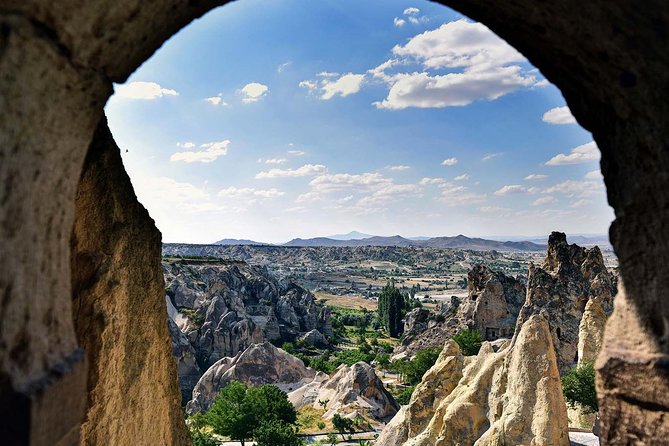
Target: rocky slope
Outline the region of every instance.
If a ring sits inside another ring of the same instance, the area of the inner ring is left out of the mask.
[[[233,357],[253,345],[267,340],[276,343],[295,340],[303,334],[316,330],[322,334],[332,336],[332,330],[329,309],[317,303],[314,297],[310,292],[287,280],[276,280],[261,268],[251,266],[243,262],[229,261],[213,261],[182,260],[163,263],[167,296],[174,353],[178,362],[180,374],[180,384],[184,401],[188,401],[194,384],[201,373],[221,358]],[[311,338],[319,337],[313,332]]]
[[[611,314],[613,307],[613,298],[616,292],[616,279],[605,267],[601,252],[598,247],[587,248],[567,244],[565,234],[554,232],[549,237],[546,259],[541,267],[530,265],[528,277],[526,302],[518,317],[518,327],[533,314],[542,313],[548,320],[560,370],[563,371],[575,364],[578,359],[580,326],[587,305],[592,301],[590,305],[591,310],[584,324],[583,336],[586,336],[596,344],[601,344],[603,324],[602,313],[606,316]],[[594,357],[598,348],[583,344],[582,349],[590,358]],[[599,322],[591,323],[592,314],[598,313]]]
[[[359,415],[371,421],[384,421],[398,413],[399,406],[391,395],[385,388],[373,369],[368,363],[359,362],[351,366],[341,365],[331,377],[327,379],[327,375],[319,374],[312,383],[290,393],[289,399],[297,409],[310,405],[319,409],[319,401],[328,401],[324,418],[329,420],[337,413],[350,417]]]
[[[376,442],[377,446],[443,446],[459,444],[490,446],[502,444],[548,446],[568,446],[567,416],[551,334],[546,320],[538,313],[528,318],[520,327],[517,336],[498,352],[494,352],[490,343],[484,343],[476,358],[463,358],[456,344],[448,341],[435,365],[425,375],[410,401],[386,427]]]
[[[186,410],[190,413],[206,411],[211,405],[220,390],[233,380],[239,381],[251,386],[266,384],[272,384],[287,392],[303,386],[312,381],[317,374],[314,370],[305,366],[301,360],[267,342],[255,344],[233,357],[224,357],[211,366],[202,376],[194,387],[192,400],[188,402]]]
[[[494,340],[503,337],[511,337],[514,331],[517,317],[525,300],[525,290],[524,277],[515,278],[493,270],[482,264],[477,264],[468,272],[468,295],[462,301],[453,295],[450,304],[440,306],[437,315],[425,309],[415,309],[406,315],[405,320],[403,341],[397,352],[405,352],[410,355],[424,348],[440,347],[460,330],[467,328],[479,331],[483,339]]]

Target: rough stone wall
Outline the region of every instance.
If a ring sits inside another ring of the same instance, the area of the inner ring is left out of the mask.
[[[167,311],[164,294],[164,283],[161,267],[161,236],[144,207],[137,202],[129,179],[123,168],[120,153],[107,127],[106,119],[101,119],[85,161],[76,197],[75,223],[72,238],[72,275],[74,323],[79,344],[86,352],[89,364],[88,379],[88,404],[86,418],[81,430],[81,445],[104,445],[157,444],[164,445],[188,444],[181,407],[174,359],[165,316]]]
[[[71,312],[69,239],[74,215],[74,197],[81,166],[111,87],[110,81],[121,82],[175,32],[224,0],[97,0],[0,0],[0,201],[0,252],[12,254],[0,257],[0,374],[1,428],[15,444],[73,444],[80,415],[85,371],[74,333]],[[598,365],[603,444],[658,443],[669,436],[669,404],[666,399],[669,378],[669,308],[666,304],[669,277],[669,103],[664,96],[669,80],[669,5],[664,0],[645,0],[642,7],[633,0],[555,0],[547,3],[528,0],[439,0],[485,24],[519,50],[561,90],[579,124],[592,132],[602,152],[601,166],[616,219],[610,232],[625,286],[607,326]]]

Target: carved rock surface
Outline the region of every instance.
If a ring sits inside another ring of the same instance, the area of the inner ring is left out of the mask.
[[[590,362],[595,360],[601,348],[607,316],[599,298],[595,297],[590,299],[586,305],[582,318],[579,325],[578,350],[578,363]]]
[[[72,271],[74,320],[79,343],[86,351],[90,365],[88,377],[89,394],[87,416],[81,430],[81,443],[93,445],[108,444],[137,444],[139,437],[142,444],[185,444],[188,440],[181,409],[176,370],[167,324],[163,277],[160,270],[161,252],[161,237],[147,211],[136,200],[129,178],[123,169],[120,153],[107,127],[106,120],[102,120],[86,159],[77,194],[75,224],[72,236]]]
[[[348,415],[358,414],[368,419],[379,421],[386,420],[396,414],[399,407],[391,394],[387,391],[371,366],[363,362],[358,362],[351,366],[341,365],[329,379],[318,378],[306,388],[289,393],[289,399],[297,409],[310,405],[319,408],[318,401],[329,400],[323,418],[330,419],[337,413]]]
[[[496,446],[500,444],[562,446],[569,445],[567,426],[567,412],[564,400],[554,351],[547,321],[540,315],[532,315],[522,326],[512,344],[497,353],[493,351],[490,343],[485,342],[476,358],[466,365],[457,346],[447,342],[437,363],[427,372],[410,401],[382,432],[376,444],[380,446],[443,446],[458,445]]]
[[[202,376],[193,390],[193,397],[187,406],[187,411],[191,413],[205,411],[210,407],[219,391],[231,381],[236,380],[251,386],[255,386],[263,384],[273,384],[287,393],[312,381],[316,375],[316,371],[305,366],[301,360],[267,342],[255,344],[233,357],[224,357],[211,366]]]

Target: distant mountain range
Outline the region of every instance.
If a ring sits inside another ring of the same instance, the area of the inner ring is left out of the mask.
[[[324,246],[328,247],[381,246],[416,247],[467,249],[481,251],[497,250],[502,251],[542,251],[546,249],[547,237],[529,237],[523,240],[518,237],[509,237],[506,241],[502,237],[478,238],[467,237],[463,235],[434,237],[416,237],[406,238],[399,235],[391,236],[375,236],[355,231],[345,234],[341,234],[325,237],[318,237],[305,239],[295,238],[284,244],[273,244],[277,246],[306,247]],[[610,247],[608,237],[597,235],[575,235],[568,237],[568,241],[583,246],[589,246],[598,245],[604,247]],[[214,243],[218,245],[274,245],[269,243],[265,243],[242,239],[224,239]]]

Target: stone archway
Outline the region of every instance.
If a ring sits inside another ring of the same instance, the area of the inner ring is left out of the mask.
[[[131,312],[119,317],[116,299],[124,298],[139,312],[161,307],[157,290],[139,297],[128,278],[156,272],[158,234],[130,191],[122,186],[124,170],[112,154],[116,149],[105,130],[102,109],[111,92],[111,82],[122,82],[178,29],[226,0],[107,0],[91,1],[1,0],[0,13],[0,271],[0,426],[10,444],[75,444],[85,411],[103,402],[93,424],[84,427],[83,439],[92,444],[112,437],[115,444],[136,443],[178,444],[186,442],[183,422],[179,419],[174,370],[167,370],[158,380],[147,379],[145,369],[169,358],[166,327],[150,323],[141,325]],[[669,5],[660,0],[647,0],[643,5],[627,0],[555,0],[547,3],[530,0],[442,0],[442,2],[484,23],[528,57],[562,91],[578,123],[592,132],[602,152],[602,165],[609,201],[617,217],[610,231],[625,285],[607,328],[605,345],[598,361],[603,444],[657,444],[669,435],[669,298],[669,103],[664,96],[669,82]],[[128,334],[122,340],[104,337],[104,329],[122,317]],[[146,262],[131,262],[128,245],[145,237]],[[91,317],[103,297],[113,300],[108,309]],[[75,221],[86,222],[87,239],[77,236]],[[73,323],[73,286],[75,310],[84,315]],[[158,418],[146,412],[152,407],[163,412]],[[100,354],[91,356],[92,346],[100,346]],[[89,347],[86,356],[79,346]]]

